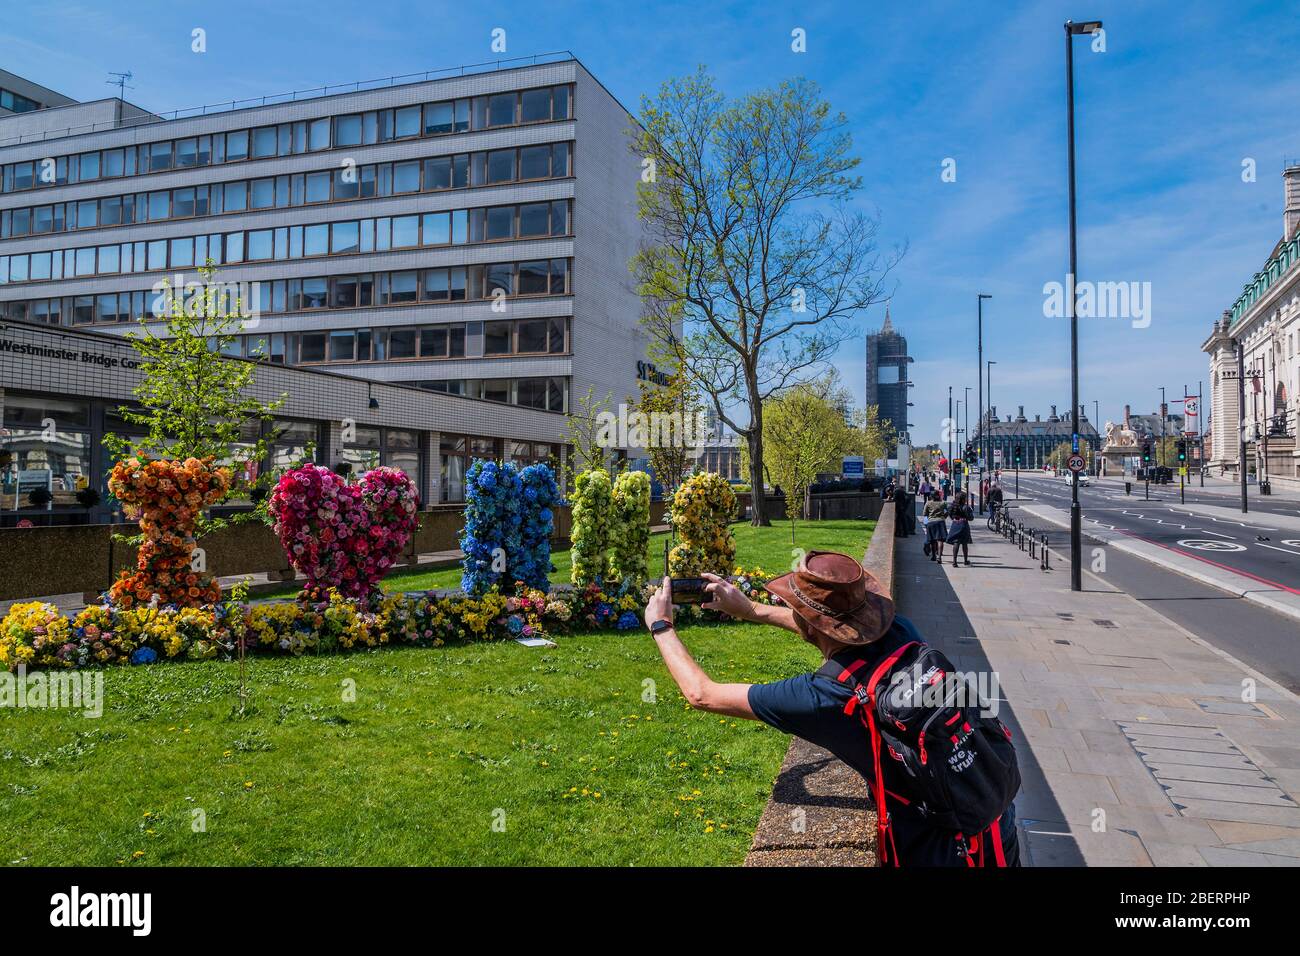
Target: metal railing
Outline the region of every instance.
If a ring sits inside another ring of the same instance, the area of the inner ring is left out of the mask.
[[[161,113],[145,112],[135,116],[124,116],[110,122],[101,122],[43,131],[39,133],[0,138],[0,146],[15,145],[108,130],[139,127],[183,119],[231,112],[246,109],[297,102],[353,92],[363,92],[431,81],[553,63],[576,61],[576,56],[569,51],[556,51],[523,57],[496,60],[442,69],[318,87],[175,110]]]
[[[1038,559],[1040,570],[1051,571],[1049,538],[1047,532],[1011,517],[1009,505],[1002,505],[990,516],[989,523],[990,529],[1015,544],[1022,551],[1027,551],[1031,559]]]

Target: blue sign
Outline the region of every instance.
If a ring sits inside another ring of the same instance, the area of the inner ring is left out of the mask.
[[[865,464],[863,459],[859,457],[857,458],[844,458],[842,464],[842,475],[848,477],[862,477],[865,473]]]
[[[1072,452],[1076,454],[1079,452],[1080,446],[1080,437],[1078,433],[1074,433],[1072,436]]]

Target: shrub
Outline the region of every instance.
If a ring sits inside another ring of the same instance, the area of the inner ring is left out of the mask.
[[[681,541],[669,553],[669,570],[673,576],[696,576],[706,571],[724,576],[731,573],[735,560],[735,543],[729,526],[736,513],[736,500],[729,484],[717,474],[697,473],[686,480],[677,491],[672,501],[672,524]]]
[[[649,521],[650,507],[650,479],[646,473],[638,471],[624,471],[615,481],[612,492],[613,515],[609,557],[609,580],[639,586],[645,583],[647,575],[647,553],[650,537]]]
[[[611,526],[612,488],[609,474],[602,469],[590,469],[579,474],[575,480],[575,490],[571,497],[572,513],[572,560],[571,581],[576,585],[583,586],[602,580],[607,570]]]

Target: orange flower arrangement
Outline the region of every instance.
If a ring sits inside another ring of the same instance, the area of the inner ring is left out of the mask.
[[[116,463],[108,481],[110,492],[127,507],[129,513],[138,514],[143,541],[138,553],[136,572],[124,571],[108,592],[111,603],[120,608],[149,603],[157,596],[159,604],[188,607],[212,604],[220,599],[220,587],[215,578],[192,571],[191,564],[195,547],[194,530],[203,508],[222,499],[231,485],[230,469],[214,467],[212,459],[189,458],[184,461],[150,460],[133,457]]]

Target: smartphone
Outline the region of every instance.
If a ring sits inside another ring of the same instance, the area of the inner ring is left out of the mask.
[[[707,602],[710,597],[705,589],[710,582],[701,577],[670,578],[670,588],[672,603],[677,604],[701,604]],[[669,576],[669,542],[666,541],[664,551],[664,570],[665,576]]]
[[[671,578],[671,595],[673,604],[698,604],[705,603],[710,597],[705,589],[710,582],[703,578],[697,577]]]

